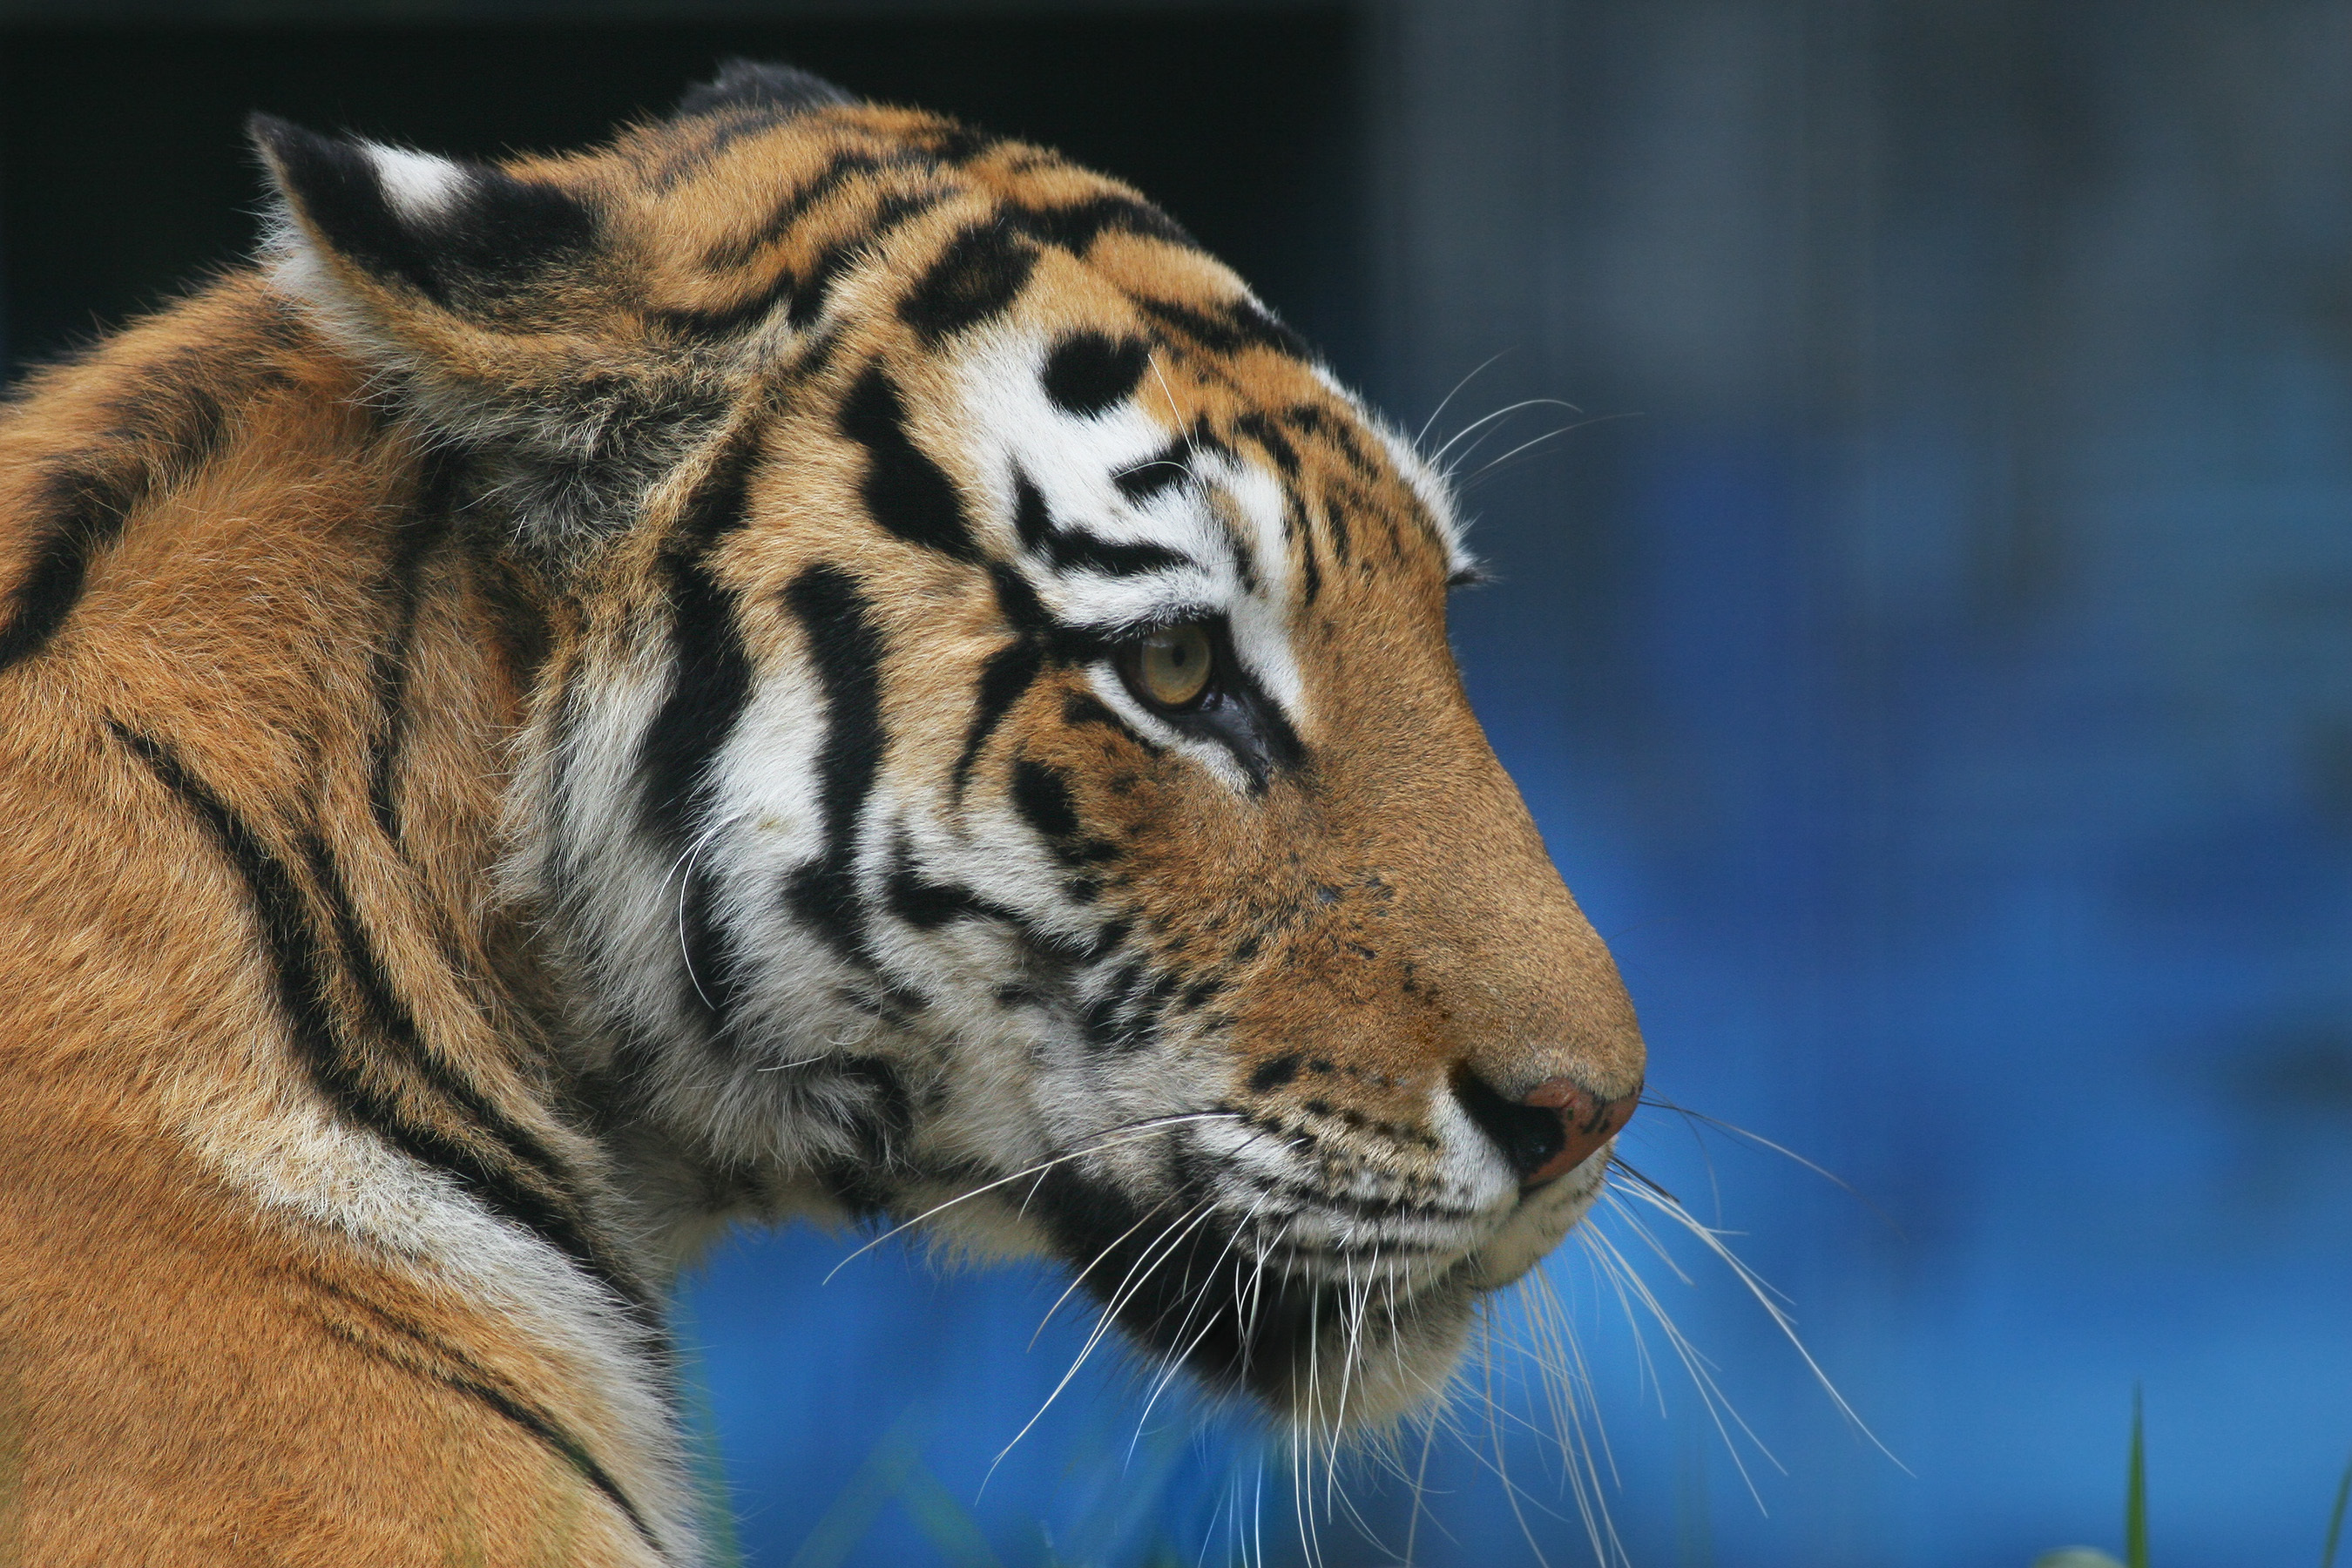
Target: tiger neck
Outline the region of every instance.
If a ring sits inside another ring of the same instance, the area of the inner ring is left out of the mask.
[[[276,963],[275,1026],[288,1037],[294,1070],[340,1112],[424,1159],[628,1295],[644,1296],[600,1212],[600,1155],[565,1104],[569,1087],[551,1045],[549,984],[527,918],[492,895],[508,762],[547,632],[530,578],[465,516],[462,473],[369,405],[370,383],[254,277],[227,279],[78,363],[38,375],[0,431],[1,592],[14,588],[0,633],[0,699],[17,708],[18,737],[68,711],[81,744],[110,750],[167,833],[189,829],[238,875],[245,908],[216,919],[214,942],[261,941]],[[11,758],[28,778],[55,762]]]

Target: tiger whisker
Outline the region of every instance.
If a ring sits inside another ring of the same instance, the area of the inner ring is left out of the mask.
[[[687,931],[687,904],[692,888],[693,864],[730,824],[730,819],[720,818],[698,834],[664,879],[665,890],[674,876],[678,883],[676,923],[681,963],[692,987],[706,1007],[717,1013],[718,1005],[704,989],[695,969]]]
[[[1104,1246],[1084,1268],[1075,1271],[1071,1281],[1049,1306],[1024,1348],[1024,1352],[1034,1349],[1037,1339],[1060,1308],[1082,1285],[1086,1277],[1120,1245],[1140,1229],[1158,1213],[1160,1205],[1156,1205],[1125,1231]]]
[[[1083,1269],[1077,1270],[1069,1284],[1048,1308],[1031,1337],[1027,1348],[1034,1349],[1037,1338],[1057,1310],[1082,1285],[1087,1275],[1109,1253],[1149,1221],[1152,1215],[1157,1213],[1160,1205],[1156,1205],[1144,1216],[1111,1242]],[[1253,1134],[1251,1138],[1244,1140],[1235,1150],[1245,1149],[1262,1134]]]
[[[1087,1146],[1044,1161],[955,1196],[884,1231],[840,1260],[820,1283],[824,1284],[852,1261],[908,1228],[932,1217],[949,1208],[1007,1184],[1037,1174],[1064,1163],[1099,1152],[1105,1149],[1171,1125],[1211,1119],[1234,1119],[1234,1112],[1204,1111],[1156,1119],[1113,1131]]]
[[[1539,397],[1520,400],[1494,410],[1459,430],[1426,459],[1433,467],[1442,468],[1446,454],[1462,439],[1496,421],[1526,408],[1540,406],[1551,406],[1565,409],[1572,414],[1581,415],[1584,411],[1579,406],[1556,398]]]
[[[1431,428],[1457,395],[1477,376],[1511,351],[1506,348],[1491,355],[1457,381],[1433,410],[1414,435],[1412,445],[1415,451],[1421,450]]]
[[[1847,1180],[1787,1147],[1753,1131],[1705,1112],[1697,1111],[1646,1091],[1640,1103],[1670,1111],[1688,1121],[1701,1123],[1789,1160],[1838,1187],[1877,1215],[1897,1237],[1905,1235],[1895,1217]],[[1675,1202],[1673,1194],[1626,1165],[1627,1172]]]
[[[1498,457],[1489,460],[1465,477],[1456,479],[1449,472],[1449,481],[1465,489],[1528,451],[1557,437],[1589,426],[1634,417],[1630,414],[1614,414],[1590,417],[1567,424],[1522,443]]]
[[[993,1459],[982,1483],[982,1491],[1003,1459],[1037,1424],[1074,1378],[1112,1327],[1118,1309],[1140,1284],[1139,1272],[1148,1272],[1146,1260],[1140,1258],[1129,1270],[1097,1325],[1065,1373],[1036,1411]],[[1181,1230],[1152,1244],[1163,1257],[1193,1228],[1215,1210],[1213,1197],[1196,1205]],[[1156,1264],[1151,1255],[1153,1247],[1146,1247],[1146,1258]]]
[[[1163,1369],[1150,1392],[1137,1422],[1135,1436],[1130,1443],[1129,1457],[1131,1461],[1135,1447],[1158,1400],[1181,1369],[1184,1361],[1214,1327],[1213,1314],[1197,1337],[1179,1352],[1172,1352],[1164,1359]],[[1230,1232],[1219,1255],[1219,1265],[1231,1257],[1263,1209],[1266,1199],[1263,1195],[1246,1217]],[[1205,1295],[1197,1298],[1178,1330],[1179,1338],[1190,1325],[1193,1313],[1205,1300]],[[1235,1297],[1236,1318],[1240,1311],[1238,1287]]]
[[[1775,1298],[1778,1294],[1723,1242],[1720,1233],[1698,1221],[1677,1202],[1664,1198],[1643,1186],[1612,1183],[1611,1194],[1622,1192],[1639,1199],[1685,1228],[1731,1270],[1802,1359],[1810,1372],[1843,1415],[1883,1454],[1907,1475],[1911,1473],[1853,1408],[1797,1333],[1793,1318]]]
[[[1768,1463],[1785,1473],[1785,1468],[1722,1393],[1705,1357],[1696,1352],[1632,1265],[1605,1236],[1593,1232],[1590,1244],[1620,1289],[1631,1320],[1632,1302],[1638,1301],[1654,1321],[1683,1365],[1742,1481],[1760,1512],[1769,1511],[1730,1431],[1735,1426]]]

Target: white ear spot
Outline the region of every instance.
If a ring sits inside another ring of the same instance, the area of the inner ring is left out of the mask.
[[[425,222],[439,216],[463,191],[469,178],[465,168],[455,161],[425,153],[365,142],[362,147],[377,173],[387,199],[398,216],[410,222]]]

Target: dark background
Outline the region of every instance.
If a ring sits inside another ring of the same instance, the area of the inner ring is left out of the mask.
[[[868,94],[924,103],[1055,143],[1139,184],[1228,258],[1403,426],[1439,444],[1491,410],[1540,397],[1456,466],[1497,584],[1459,600],[1454,629],[1476,704],[1643,1007],[1658,1091],[1829,1166],[1853,1192],[1673,1115],[1644,1110],[1626,1148],[1786,1294],[1806,1344],[1895,1458],[1858,1436],[1729,1270],[1651,1225],[1685,1284],[1619,1214],[1598,1228],[1642,1273],[1748,1428],[1711,1414],[1659,1326],[1576,1247],[1546,1270],[1591,1377],[1583,1426],[1626,1552],[1640,1564],[2015,1566],[2076,1540],[2118,1549],[2132,1394],[2145,1393],[2155,1555],[2174,1565],[2315,1561],[2352,1436],[2352,6],[2340,0],[1371,0],[1339,6],[459,5],[458,0],[177,6],[0,0],[0,293],[10,354],[50,354],[248,245],[259,187],[236,127],[248,107],[448,152],[572,144],[665,103],[725,53],[785,56]],[[892,1246],[824,1279],[850,1246],[803,1231],[733,1245],[685,1292],[746,1558],[762,1565],[1097,1563],[1301,1556],[1291,1476],[1232,1426],[1193,1440],[1194,1414],[1107,1348],[982,1485],[1086,1339],[1069,1307],[1029,1342],[1063,1282],[1042,1268],[943,1275]],[[1363,1519],[1317,1525],[1328,1563],[1570,1563],[1591,1555],[1531,1352],[1504,1345],[1427,1453],[1425,1505],[1369,1461],[1343,1487]],[[1497,1341],[1542,1340],[1520,1310]]]

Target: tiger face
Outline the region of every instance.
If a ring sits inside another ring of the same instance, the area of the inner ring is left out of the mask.
[[[1478,1297],[1517,1279],[1582,1215],[1643,1079],[1632,1005],[1469,710],[1445,640],[1446,594],[1471,569],[1440,478],[1345,392],[1225,269],[1131,191],[1037,149],[849,99],[797,72],[738,66],[669,120],[581,155],[468,164],[257,124],[287,203],[275,278],[375,374],[385,404],[447,464],[461,518],[513,541],[546,631],[513,757],[504,886],[553,952],[578,1095],[627,1178],[656,1249],[673,1262],[740,1213],[914,1218],[980,1252],[1056,1256],[1137,1342],[1286,1416],[1332,1429],[1391,1419],[1444,1384]]]

